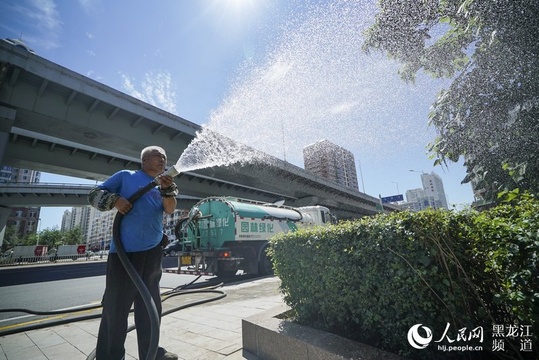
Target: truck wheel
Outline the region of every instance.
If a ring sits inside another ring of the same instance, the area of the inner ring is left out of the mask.
[[[261,260],[260,260],[258,265],[259,269],[259,274],[262,275],[272,275],[274,274],[273,265],[271,259],[267,254],[266,252],[268,248],[266,247],[265,247],[261,256]]]

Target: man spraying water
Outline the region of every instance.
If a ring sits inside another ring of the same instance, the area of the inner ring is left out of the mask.
[[[101,211],[108,211],[115,208],[123,217],[120,227],[120,241],[130,262],[137,271],[152,297],[160,319],[162,310],[159,289],[159,283],[162,273],[162,253],[161,244],[163,237],[163,225],[162,218],[163,212],[169,214],[173,212],[176,206],[177,187],[172,178],[178,174],[177,168],[173,167],[164,173],[167,157],[163,148],[156,146],[149,146],[141,151],[141,170],[136,171],[124,170],[117,172],[102,184],[93,189],[88,196],[89,204]],[[106,286],[103,302],[103,311],[97,341],[96,360],[120,360],[125,358],[125,349],[124,345],[127,333],[127,320],[131,306],[134,302],[134,313],[137,332],[139,359],[147,359],[147,354],[150,344],[150,317],[141,296],[119,258],[114,242],[112,242],[107,263]],[[128,199],[140,189],[152,182],[160,185],[151,189],[131,204]],[[177,355],[171,353],[160,347],[157,351],[156,360],[178,359]]]

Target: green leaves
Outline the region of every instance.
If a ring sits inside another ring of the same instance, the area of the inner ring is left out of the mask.
[[[437,164],[444,164],[448,161],[456,162],[464,155],[467,174],[463,182],[473,181],[475,188],[483,190],[485,200],[495,200],[499,191],[518,189],[539,193],[539,62],[539,21],[539,1],[511,0],[417,1],[386,0],[379,2],[379,11],[372,26],[365,34],[364,51],[378,50],[403,63],[399,73],[405,81],[413,81],[418,71],[422,70],[434,77],[444,77],[452,80],[450,87],[441,92],[433,107],[429,122],[437,129],[438,139],[427,146],[428,151],[439,160]]]
[[[539,333],[539,324],[533,322],[539,318],[539,202],[530,194],[522,194],[509,203],[481,213],[471,210],[459,212],[430,210],[416,213],[404,212],[382,215],[346,222],[327,228],[320,228],[279,235],[272,240],[271,249],[276,270],[282,281],[281,287],[285,300],[296,312],[299,322],[414,358],[434,359],[448,355],[435,350],[414,352],[406,341],[406,334],[411,325],[418,323],[428,324],[431,329],[442,332],[448,321],[456,328],[483,326],[487,330],[494,324],[531,324],[535,342]]]

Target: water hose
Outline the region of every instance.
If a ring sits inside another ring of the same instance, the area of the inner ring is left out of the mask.
[[[194,289],[187,289],[187,287],[192,287],[193,281],[188,284],[180,286],[161,294],[163,302],[169,299],[180,295],[184,295],[202,293],[213,293],[218,294],[218,296],[195,301],[163,311],[162,316],[165,316],[177,311],[194,306],[218,300],[226,297],[226,293],[222,290],[217,290],[225,284],[221,282],[214,284],[205,284],[200,288],[196,285]],[[45,323],[34,323],[23,328],[12,328],[8,330],[0,332],[0,336],[4,336],[61,325],[63,325],[75,322],[100,318],[102,313],[98,313],[57,320]],[[35,315],[55,315],[66,314],[97,309],[103,306],[100,304],[75,307],[70,309],[56,310],[40,311],[22,308],[14,308],[0,309],[0,313],[6,313],[17,312]],[[86,359],[91,360],[95,358],[95,349]],[[131,331],[136,327],[130,326],[127,332]],[[130,314],[134,311],[130,309]]]
[[[113,225],[113,239],[119,259],[140,295],[147,309],[150,322],[150,343],[147,355],[145,360],[154,360],[157,354],[159,342],[159,328],[160,320],[156,305],[148,289],[127,256],[120,239],[120,226],[124,215],[117,211]],[[127,199],[130,203],[134,203],[138,199],[153,188],[159,185],[158,181],[155,179],[145,186],[139,189]],[[6,309],[0,310],[0,312],[8,312],[17,311],[38,314],[51,314],[66,313],[79,311],[82,309],[78,308],[76,309],[48,312],[37,312],[24,309]],[[198,292],[207,293],[218,292],[220,296],[210,299],[209,301],[217,300],[226,296],[226,293],[214,289],[191,290],[183,293],[194,293]],[[207,302],[209,300],[202,300],[179,307],[163,313],[165,315],[189,307]],[[174,177],[180,173],[174,165],[165,174]],[[95,318],[95,314],[75,319],[77,321]],[[161,301],[180,294],[173,291],[165,295],[169,295]],[[87,360],[95,359],[95,348],[87,358]],[[102,307],[99,305],[93,305],[85,309],[92,309]],[[126,332],[133,330],[136,326],[131,326]],[[74,322],[72,320],[67,320],[60,323]],[[186,286],[191,285],[196,279]]]

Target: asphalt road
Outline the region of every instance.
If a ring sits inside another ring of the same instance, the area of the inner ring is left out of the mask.
[[[79,311],[73,314],[55,315],[39,315],[29,314],[22,311],[13,311],[13,309],[22,309],[36,311],[63,311],[67,309],[76,309],[99,305],[105,288],[105,280],[106,262],[101,260],[80,261],[37,265],[25,265],[9,268],[0,268],[0,281],[2,285],[0,299],[0,336],[13,332],[23,331],[27,326],[35,326],[46,325],[53,321],[64,320],[69,318],[92,313],[99,315],[101,310],[97,309],[90,312],[86,311]],[[163,289],[176,287],[187,284],[196,279],[195,275],[184,275],[164,273],[160,283]],[[177,266],[177,258],[163,258],[163,266],[169,268]],[[206,276],[198,279],[197,283],[203,283],[215,278]]]
[[[76,261],[72,261],[31,265],[17,265],[0,268],[0,287],[27,284],[79,278],[106,275],[106,260],[91,259],[89,260],[81,259]],[[163,268],[169,268],[177,266],[177,258],[173,257],[163,257]]]

